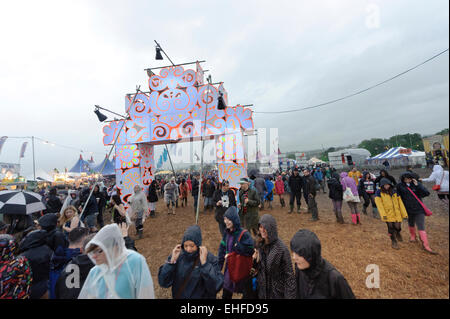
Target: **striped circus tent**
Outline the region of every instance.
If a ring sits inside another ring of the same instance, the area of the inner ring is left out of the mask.
[[[424,152],[414,150],[410,150],[408,153],[408,149],[403,147],[395,147],[373,157],[369,158],[369,161],[375,160],[396,159],[413,156],[416,155],[422,155],[420,154]]]

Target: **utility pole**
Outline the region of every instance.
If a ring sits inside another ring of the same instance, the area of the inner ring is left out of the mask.
[[[32,144],[33,160],[33,171],[34,181],[36,181],[35,166],[35,158],[34,143],[34,136],[32,136]]]

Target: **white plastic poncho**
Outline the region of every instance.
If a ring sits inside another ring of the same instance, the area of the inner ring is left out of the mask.
[[[129,216],[132,220],[136,218],[138,212],[142,212],[143,218],[142,223],[144,223],[145,222],[146,214],[149,210],[147,199],[147,198],[144,192],[140,189],[132,195],[128,200],[130,204],[131,211],[129,215]]]
[[[134,251],[126,249],[124,240],[118,225],[114,223],[103,227],[88,244],[86,250],[92,245],[97,245],[105,252],[107,260],[107,264],[97,265],[91,269],[87,278],[80,292],[79,299],[155,299],[153,282],[148,266],[144,257],[138,253]],[[95,260],[90,255],[89,257],[95,264]]]

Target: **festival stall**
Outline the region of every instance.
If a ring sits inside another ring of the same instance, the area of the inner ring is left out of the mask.
[[[417,166],[426,166],[426,156],[425,152],[414,150],[400,146],[392,148],[382,153],[368,159],[368,164],[372,166],[381,166],[387,160],[391,167],[403,167],[408,165]]]

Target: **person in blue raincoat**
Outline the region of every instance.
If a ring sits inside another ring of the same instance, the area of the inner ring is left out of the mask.
[[[224,236],[220,244],[218,256],[220,269],[222,269],[225,263],[223,293],[223,299],[231,299],[234,292],[235,293],[244,293],[243,299],[247,299],[246,292],[247,294],[246,284],[249,279],[243,279],[242,281],[235,283],[231,281],[227,266],[225,262],[228,254],[234,251],[241,255],[248,256],[252,256],[254,252],[254,242],[249,231],[245,231],[240,241],[238,243],[238,238],[243,230],[241,227],[238,211],[236,207],[232,206],[224,213],[224,221],[227,228]]]
[[[265,198],[264,198],[269,204],[269,209],[272,209],[273,195],[274,186],[273,179],[272,177],[267,177],[265,178],[265,182],[267,189],[267,190],[265,194]]]
[[[223,288],[224,277],[220,270],[217,257],[207,251],[206,247],[202,246],[202,239],[201,230],[198,225],[192,225],[185,232],[181,244],[176,245],[166,262],[159,268],[158,281],[161,287],[166,288],[172,287],[172,295],[174,299],[215,299],[218,292]]]

